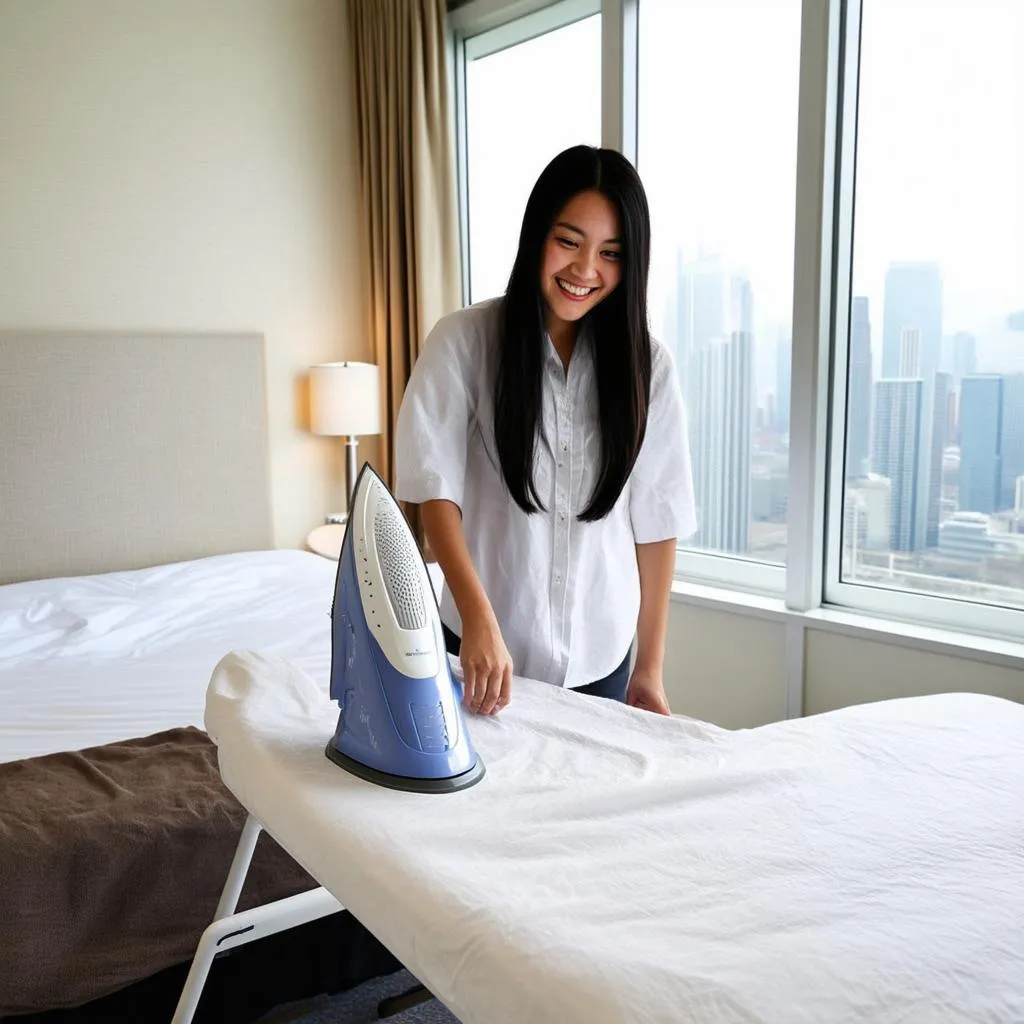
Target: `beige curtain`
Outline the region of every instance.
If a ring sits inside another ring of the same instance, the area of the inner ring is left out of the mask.
[[[446,73],[444,0],[348,0],[350,36],[353,48],[357,112],[358,149],[367,267],[367,321],[384,383],[384,434],[380,442],[379,472],[393,486],[393,430],[405,387],[424,338],[439,317],[460,306],[457,199]],[[423,542],[418,522],[412,525]]]

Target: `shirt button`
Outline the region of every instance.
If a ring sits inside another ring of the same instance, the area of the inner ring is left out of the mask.
[[[555,582],[557,583],[561,583],[562,578],[560,573],[556,573],[555,578]]]
[[[567,441],[563,441],[561,445],[561,449],[563,452],[568,451],[569,445]]]

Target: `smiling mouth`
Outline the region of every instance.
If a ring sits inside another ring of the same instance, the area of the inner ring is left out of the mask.
[[[555,279],[558,286],[564,296],[571,301],[582,301],[589,297],[597,288],[576,285],[557,277]]]

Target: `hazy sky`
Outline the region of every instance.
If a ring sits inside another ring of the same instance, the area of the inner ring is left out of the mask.
[[[858,152],[854,290],[869,297],[877,361],[880,357],[884,274],[889,261],[934,260],[942,267],[945,290],[944,331],[980,330],[1024,302],[1024,0],[864,0]],[[651,200],[653,228],[651,320],[659,331],[677,254],[716,253],[752,280],[761,378],[774,363],[769,328],[791,319],[800,0],[640,0],[639,167]],[[547,159],[569,144],[600,140],[600,22],[595,17],[471,64],[468,70],[471,228],[474,299],[503,291],[528,190]],[[982,344],[982,362],[1013,344],[1024,370],[1024,342],[1004,333],[995,346]]]
[[[985,331],[992,322],[1024,304],[1024,4],[1024,0],[864,0],[855,248],[855,287],[871,299],[873,325],[880,323],[885,268],[890,259],[933,260],[941,265],[944,280],[945,332],[963,329]]]

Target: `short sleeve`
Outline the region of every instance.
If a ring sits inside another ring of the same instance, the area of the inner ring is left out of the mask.
[[[396,429],[395,452],[395,497],[414,504],[444,498],[462,507],[471,406],[472,375],[467,364],[471,346],[464,324],[464,317],[456,313],[442,319],[431,331],[414,366],[401,403]]]
[[[630,516],[636,543],[651,543],[671,539],[685,540],[695,532],[697,525],[686,410],[674,361],[665,347],[652,340],[652,376],[650,404],[645,438],[630,478]]]

